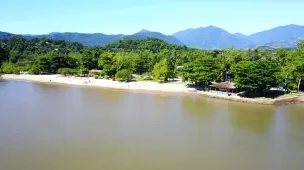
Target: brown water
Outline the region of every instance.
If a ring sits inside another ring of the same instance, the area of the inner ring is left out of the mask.
[[[304,170],[304,105],[274,106],[267,106],[238,103],[188,95],[179,95],[143,94],[94,88],[84,88],[73,86],[64,86],[15,81],[6,81],[0,80],[0,170],[7,170],[246,170]]]

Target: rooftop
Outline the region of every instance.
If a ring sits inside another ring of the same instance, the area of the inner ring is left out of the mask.
[[[221,82],[219,83],[218,83],[210,85],[210,87],[213,87],[223,89],[236,89],[236,86],[235,88],[234,83],[228,82]]]

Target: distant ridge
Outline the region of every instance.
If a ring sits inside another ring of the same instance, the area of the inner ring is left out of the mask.
[[[248,35],[248,39],[258,44],[264,44],[276,41],[286,41],[294,39],[301,37],[304,37],[304,26],[297,25],[291,24],[292,25],[281,26],[268,30],[256,33],[249,36]]]
[[[6,38],[10,38],[14,36],[14,34],[9,33],[5,32],[1,32],[0,30],[0,39]]]
[[[295,48],[297,45],[297,41],[304,38],[304,26],[291,24],[289,25],[281,26],[271,29],[259,32],[248,36],[241,33],[235,33],[233,34],[221,28],[211,25],[206,27],[192,28],[177,32],[172,35],[166,35],[159,32],[155,32],[145,29],[143,29],[138,32],[131,35],[117,34],[111,35],[100,33],[87,33],[65,32],[61,33],[59,32],[54,32],[42,35],[21,35],[24,37],[29,39],[34,38],[39,38],[43,37],[58,40],[63,40],[71,42],[77,42],[87,46],[103,46],[119,40],[134,40],[152,38],[160,39],[170,44],[183,45],[203,49],[223,49],[228,47],[243,48],[241,49],[253,48],[274,49],[282,47],[285,48]],[[16,35],[8,32],[0,32],[0,39],[6,38],[10,38]]]
[[[184,43],[189,46],[206,49],[222,49],[231,46],[238,48],[258,48],[263,46],[267,49],[278,48],[295,48],[299,39],[304,39],[304,26],[289,24],[291,25],[281,26],[268,30],[260,32],[247,36],[243,34],[239,33],[232,34],[220,28],[214,26],[202,27],[193,30],[193,28],[178,32],[173,35]]]
[[[82,33],[66,32],[62,33],[54,32],[48,34],[42,35],[24,35],[25,38],[41,38],[43,37],[51,39],[62,40],[81,43],[88,46],[103,46],[111,43],[116,41],[130,39],[138,40],[139,39],[154,38],[162,40],[170,44],[183,45],[183,43],[174,37],[165,35],[158,32],[152,32],[148,30],[142,30],[132,35],[124,35],[122,34],[110,35],[99,33]]]
[[[237,48],[243,48],[253,43],[246,38],[242,38],[232,34],[220,28],[211,25],[207,27],[202,27],[194,29],[193,28],[178,32],[174,34],[173,35],[187,45],[193,47],[205,49],[221,49],[233,46]]]
[[[169,36],[158,32],[154,32],[147,30],[144,29],[132,35],[128,36],[125,37],[128,39],[137,39],[154,38],[159,39],[164,41],[170,44],[183,45],[184,45],[180,40],[175,37],[170,35]]]

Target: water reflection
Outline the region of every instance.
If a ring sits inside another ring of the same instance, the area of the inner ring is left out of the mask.
[[[295,104],[297,105],[287,106],[285,108],[285,112],[288,112],[288,117],[290,124],[296,126],[304,128],[304,105],[302,104]]]
[[[272,126],[273,126],[274,114],[274,110],[275,112],[274,106],[265,106],[261,105],[249,104],[235,103],[233,107],[231,104],[231,107],[227,107],[228,110],[231,115],[231,123],[233,127],[237,129],[241,129],[257,133],[263,134],[267,134]]]
[[[303,105],[279,106],[281,107],[256,105],[207,98],[194,95],[166,94],[145,94],[97,88],[86,88],[75,86],[67,86],[7,81],[1,84],[5,84],[0,90],[0,169],[51,170],[88,169],[135,170],[150,169],[169,170],[167,169],[182,170],[188,169],[195,170],[207,169],[214,170],[220,169],[235,170],[251,169],[272,170],[283,170],[290,169],[301,170],[304,165],[303,161],[304,153],[303,128],[304,122]]]
[[[0,78],[0,85],[5,82],[8,82],[4,80],[5,79]]]
[[[281,109],[283,109],[285,113],[286,127],[287,127],[286,129],[288,133],[288,137],[289,137],[293,138],[296,143],[304,147],[304,131],[303,133],[304,127],[304,105],[302,104],[299,104],[291,106],[286,106]]]
[[[185,96],[181,96],[180,99],[180,105],[183,113],[189,116],[195,117],[198,118],[212,118],[212,114],[213,116],[216,108],[214,105],[215,103],[211,101],[207,98],[195,95],[187,95]]]

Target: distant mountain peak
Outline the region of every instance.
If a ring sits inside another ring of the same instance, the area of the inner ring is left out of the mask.
[[[210,25],[206,27],[200,27],[196,29],[193,30],[195,31],[223,31],[227,32],[221,28],[217,27],[213,25]]]
[[[60,32],[50,32],[49,35],[60,34]]]
[[[303,27],[301,25],[293,24],[288,24],[290,25],[286,25],[284,26],[297,27]],[[282,27],[284,27],[283,25]]]
[[[138,32],[143,33],[148,32],[152,32],[146,29],[142,29]]]
[[[246,36],[244,34],[237,32],[233,34],[235,35],[239,35]]]
[[[152,38],[159,39],[165,41],[170,44],[185,45],[182,42],[173,36],[169,36],[161,33],[159,32],[150,31],[145,29],[142,29],[141,31],[127,37],[130,39],[139,39]]]
[[[251,42],[245,38],[236,36],[237,35],[231,34],[227,31],[221,28],[211,25],[210,26],[197,28],[198,29],[190,29],[183,31],[178,32],[172,35],[174,36],[180,40],[185,44],[191,47],[194,47],[204,49],[221,49],[229,47],[234,46],[237,48],[241,48],[247,45],[251,44]]]
[[[209,29],[223,29],[221,28],[217,27],[213,25],[210,25],[204,28]]]
[[[298,37],[300,37],[304,36],[304,26],[294,24],[290,24],[288,25],[280,26],[267,30],[256,33],[253,34],[249,36],[249,39],[254,42],[258,44],[265,44],[273,42],[277,42],[284,41],[297,38]]]
[[[218,28],[214,26],[214,25],[210,25],[205,28]]]

